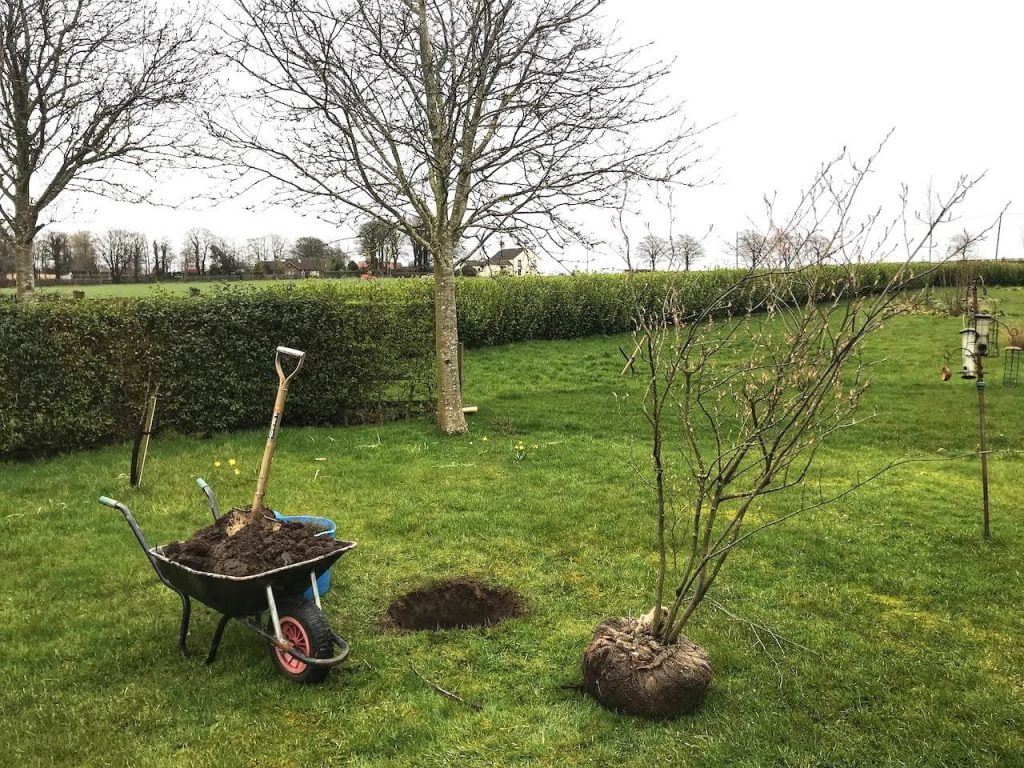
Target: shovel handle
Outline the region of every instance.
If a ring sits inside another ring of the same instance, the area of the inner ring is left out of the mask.
[[[275,367],[281,384],[287,389],[287,385],[290,381],[300,370],[304,362],[305,356],[305,352],[284,346],[277,346],[275,353]],[[285,375],[281,362],[281,355],[297,358],[298,362],[290,374]]]
[[[258,477],[257,485],[252,506],[252,515],[262,514],[264,497],[288,389],[288,385],[301,368],[305,357],[305,353],[289,347],[279,346],[275,352],[275,366],[279,379],[279,383],[269,432]],[[289,375],[285,374],[281,364],[281,355],[298,358],[296,366]]]

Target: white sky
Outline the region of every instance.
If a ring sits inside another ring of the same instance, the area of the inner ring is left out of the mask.
[[[909,0],[838,2],[831,0],[714,0],[699,3],[658,0],[609,0],[608,15],[623,21],[623,34],[628,42],[652,41],[659,55],[677,60],[671,87],[686,102],[689,116],[698,123],[722,121],[702,138],[716,183],[677,195],[675,231],[701,235],[712,229],[704,244],[717,261],[726,261],[725,248],[737,230],[761,222],[763,195],[778,192],[782,202],[808,183],[822,162],[847,146],[855,157],[865,158],[892,127],[896,130],[881,158],[871,202],[897,208],[898,182],[910,184],[913,200],[923,202],[929,178],[938,189],[948,189],[959,175],[988,172],[987,179],[969,196],[956,227],[979,230],[992,221],[1006,204],[1016,199],[1003,223],[1000,256],[1024,258],[1024,141],[1019,76],[1024,70],[1024,49],[1018,41],[1024,25],[1024,4],[991,0],[964,2]],[[292,238],[309,233],[329,240],[352,235],[282,208],[254,213],[238,202],[226,202],[201,210],[174,210],[80,198],[60,229],[124,227],[144,231],[151,237],[166,235],[177,245],[185,229],[202,225],[230,239],[276,232]],[[632,222],[640,236],[646,223],[656,230],[665,229],[665,214],[653,208],[650,217]],[[174,195],[198,181],[178,173],[166,186]],[[591,269],[620,264],[612,255],[594,252]],[[607,215],[589,215],[586,222],[593,231],[606,231]],[[582,253],[563,254],[569,265],[584,267]],[[995,252],[995,233],[981,248],[987,256]],[[545,259],[545,271],[561,271],[553,260]]]

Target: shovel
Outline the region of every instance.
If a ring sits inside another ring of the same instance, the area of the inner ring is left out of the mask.
[[[227,531],[232,535],[247,523],[257,519],[263,514],[263,502],[280,426],[289,384],[302,367],[306,352],[278,345],[275,355],[275,366],[279,379],[279,383],[269,432],[262,460],[251,511],[247,516],[237,515]],[[285,375],[281,362],[281,355],[297,358],[298,362],[290,374]]]

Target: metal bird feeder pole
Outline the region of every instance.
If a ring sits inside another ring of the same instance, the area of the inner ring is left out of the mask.
[[[977,281],[973,281],[971,287],[969,311],[970,315],[969,326],[961,331],[961,343],[963,359],[962,379],[976,379],[976,388],[978,395],[979,429],[979,453],[981,461],[981,470],[983,505],[983,538],[988,540],[990,536],[989,494],[985,406],[984,358],[988,351],[988,338],[992,323],[991,315],[979,312],[977,285]]]

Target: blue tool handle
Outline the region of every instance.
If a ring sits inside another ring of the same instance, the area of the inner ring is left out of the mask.
[[[110,498],[106,496],[100,496],[98,499],[99,503],[105,506],[116,509],[118,508],[119,502]]]
[[[199,488],[205,492],[209,486],[207,482],[201,477],[196,479],[196,482]]]

